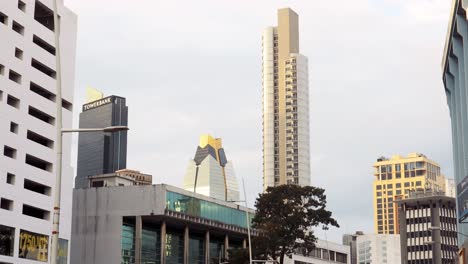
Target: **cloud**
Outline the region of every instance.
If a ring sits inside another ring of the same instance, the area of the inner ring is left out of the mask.
[[[67,0],[66,4],[79,15],[77,78],[75,106],[84,102],[84,88],[89,85],[103,90],[107,94],[126,96],[130,114],[128,166],[154,175],[156,181],[180,186],[188,161],[194,155],[199,135],[207,132],[223,138],[227,155],[234,163],[237,176],[245,178],[249,202],[253,204],[254,197],[262,190],[261,33],[264,27],[276,24],[276,8],[290,6],[300,15],[301,53],[309,57],[310,80],[312,183],[326,189],[329,206],[343,228],[328,231],[327,238],[339,242],[344,232],[359,230],[373,232],[372,191],[372,164],[378,156],[422,152],[440,163],[445,174],[452,175],[450,124],[441,78],[440,64],[450,8],[449,1],[436,0],[274,1],[220,1],[88,0]]]

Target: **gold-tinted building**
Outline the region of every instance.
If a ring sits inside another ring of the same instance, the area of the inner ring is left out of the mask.
[[[428,190],[440,192],[445,192],[445,177],[441,175],[439,165],[422,154],[418,153],[412,153],[405,157],[397,155],[388,159],[384,157],[379,158],[374,164],[375,171],[373,188],[374,192],[374,220],[375,232],[379,234],[399,234],[398,225],[398,215],[395,200],[403,198],[408,198],[408,194],[413,191],[420,190]]]

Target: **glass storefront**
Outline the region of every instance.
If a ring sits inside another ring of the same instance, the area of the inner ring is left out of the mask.
[[[204,242],[204,238],[200,236],[194,236],[190,235],[189,242],[189,263],[194,264],[203,264],[205,261],[205,253],[204,255],[205,249]]]
[[[217,264],[217,263],[221,263],[224,259],[224,241],[216,240],[212,238],[210,240],[210,263]]]
[[[227,224],[235,225],[240,227],[247,228],[245,211],[235,209],[199,199],[181,194],[167,191],[166,198],[166,209],[177,212],[185,213],[185,214],[217,221]],[[252,219],[254,215],[250,215],[250,219]]]
[[[182,234],[180,233],[172,232],[168,231],[166,235],[166,263],[177,264],[183,264],[184,262],[184,238]]]
[[[124,218],[123,220],[122,231],[121,244],[122,242],[121,249],[121,264],[134,264],[135,262],[135,225],[128,219]]]
[[[161,251],[160,234],[160,229],[152,229],[148,227],[143,226],[142,230],[141,253],[141,264],[159,264],[160,262]]]
[[[13,256],[15,233],[15,229],[11,227],[0,225],[0,255],[9,256]]]

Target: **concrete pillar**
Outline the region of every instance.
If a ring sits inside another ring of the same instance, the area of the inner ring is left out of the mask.
[[[164,220],[161,225],[161,264],[166,264],[166,223]]]
[[[210,235],[209,231],[206,231],[205,236],[205,263],[208,264],[210,263]]]
[[[185,226],[184,235],[184,264],[190,264],[189,261],[189,227],[187,226]]]
[[[242,245],[243,249],[247,248],[247,239],[244,239]]]
[[[226,233],[225,237],[224,246],[224,257],[227,259],[229,256],[228,257],[229,241],[229,237]]]
[[[139,264],[140,262],[141,264],[141,247],[142,241],[141,243],[142,231],[142,217],[140,216],[136,216],[135,223],[136,221],[135,228],[135,263]]]

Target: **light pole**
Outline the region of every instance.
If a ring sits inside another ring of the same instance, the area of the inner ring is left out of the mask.
[[[58,250],[59,231],[60,217],[60,209],[61,193],[62,163],[62,146],[63,134],[68,133],[78,133],[97,132],[112,133],[122,131],[126,131],[130,129],[126,126],[110,126],[112,127],[98,128],[92,128],[70,129],[61,129],[57,139],[57,148],[56,183],[54,197],[54,205],[53,228],[52,232],[51,255],[51,259],[50,264],[57,264]]]

